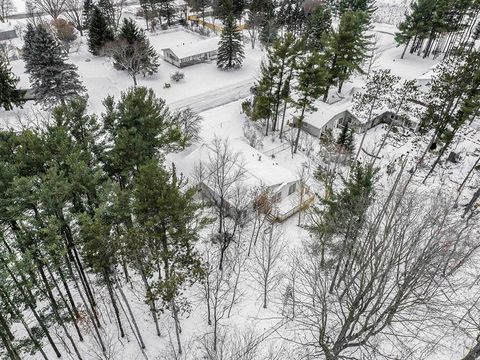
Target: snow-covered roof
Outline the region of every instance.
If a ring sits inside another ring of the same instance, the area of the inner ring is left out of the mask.
[[[193,41],[189,43],[180,45],[176,47],[162,49],[163,51],[168,50],[172,51],[177,57],[177,58],[181,59],[201,54],[209,52],[216,51],[218,48],[219,37],[214,37],[203,40],[197,41]]]
[[[2,32],[14,30],[14,28],[10,25],[8,23],[4,23],[0,22],[0,32]]]
[[[346,99],[332,104],[329,104],[319,100],[313,105],[318,109],[305,117],[304,122],[309,124],[319,129],[320,129],[327,125],[332,119],[334,117],[340,113],[344,112],[347,110],[351,111],[353,105],[350,99]]]
[[[17,38],[16,30],[10,25],[6,23],[0,23],[0,41],[3,40],[8,40],[12,39]]]
[[[252,147],[240,139],[230,139],[228,144],[232,152],[241,153],[239,162],[245,171],[245,177],[243,180],[243,184],[251,187],[260,186],[274,187],[300,180],[291,170],[281,166],[273,159],[265,155]],[[177,172],[181,173],[191,181],[194,181],[195,169],[200,163],[207,163],[215,156],[213,143],[202,143],[204,144],[192,146],[183,152],[170,157],[177,169]]]
[[[433,77],[436,73],[436,70],[439,64],[438,62],[437,64],[433,65],[429,70],[418,77],[417,80],[424,81],[431,81]]]

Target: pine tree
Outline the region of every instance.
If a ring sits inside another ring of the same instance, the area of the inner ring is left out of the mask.
[[[99,9],[103,16],[105,20],[107,25],[114,34],[116,33],[117,27],[116,12],[115,5],[113,0],[98,0],[96,7]]]
[[[332,20],[330,10],[324,6],[320,4],[313,9],[308,15],[306,23],[305,32],[306,39],[309,46],[317,51],[322,51],[324,46],[323,47],[323,42],[326,35],[330,32],[332,24]]]
[[[369,16],[365,19],[369,24],[371,16],[376,10],[375,1],[373,0],[339,0],[336,7],[340,15],[341,15],[347,11],[360,11],[364,12]]]
[[[241,67],[244,57],[244,47],[241,33],[236,26],[235,18],[230,14],[225,21],[224,26],[219,43],[219,46],[217,58],[217,66],[222,69],[232,69]]]
[[[84,28],[89,30],[89,26],[91,18],[91,14],[93,10],[94,6],[93,0],[84,0],[83,7],[83,12],[82,12]]]
[[[12,110],[14,106],[21,106],[25,101],[24,99],[25,91],[19,90],[17,89],[17,85],[20,79],[14,75],[11,71],[6,62],[0,54],[0,87],[2,90],[0,93],[0,107],[2,107],[6,110]]]
[[[111,147],[105,152],[103,161],[105,165],[105,169],[112,179],[118,182],[123,190],[132,180],[136,172],[140,166],[157,157],[165,151],[181,147],[182,135],[179,125],[166,106],[165,101],[156,97],[153,90],[142,87],[136,87],[122,93],[120,100],[116,103],[112,97],[107,97],[104,102],[106,109],[103,118],[105,136]]]
[[[89,50],[93,55],[98,55],[106,43],[110,42],[114,40],[114,35],[103,14],[97,6],[94,6],[91,12],[89,25],[88,29],[89,37],[88,42]]]
[[[280,4],[277,16],[277,20],[279,27],[283,27],[289,32],[296,34],[300,34],[304,27],[306,19],[305,14],[303,7],[304,2],[299,0],[283,0]]]
[[[316,110],[315,106],[312,104],[319,98],[327,84],[327,74],[325,65],[322,59],[318,53],[311,53],[298,67],[298,72],[297,83],[295,86],[294,91],[297,95],[297,99],[295,102],[295,107],[300,113],[296,120],[297,134],[294,146],[294,153],[297,152],[300,135],[306,113],[312,112]]]
[[[291,78],[295,68],[296,59],[300,54],[303,47],[302,41],[296,40],[293,34],[287,33],[283,38],[275,41],[268,52],[268,60],[271,65],[272,77],[273,81],[272,86],[272,90],[273,100],[272,104],[273,108],[272,121],[272,131],[276,131],[279,112],[282,99],[282,90],[287,79]]]
[[[354,142],[353,133],[352,129],[349,128],[348,123],[343,126],[340,134],[337,140],[337,144],[341,146],[342,148],[350,153],[352,153],[354,149]]]
[[[225,22],[231,14],[235,19],[240,19],[246,4],[244,0],[216,0],[214,3],[214,12],[218,18]]]
[[[260,26],[259,39],[262,45],[267,48],[273,43],[273,41],[277,39],[279,30],[278,25],[274,17],[271,13],[266,16],[264,16],[261,22]]]
[[[67,55],[61,46],[47,30],[44,26],[40,25],[36,27],[31,43],[32,48],[27,51],[26,64],[26,71],[30,76],[30,80],[35,97],[37,101],[43,103],[45,107],[60,103],[64,103],[69,99],[81,96],[85,91],[78,76],[76,66],[66,63]]]
[[[152,285],[152,296],[161,300],[164,308],[170,309],[175,325],[179,353],[183,353],[180,338],[181,327],[178,314],[186,309],[187,299],[181,296],[183,292],[189,285],[202,278],[203,272],[200,258],[195,249],[195,244],[198,239],[198,233],[205,222],[197,216],[198,205],[194,203],[195,188],[191,188],[184,191],[182,181],[177,177],[174,167],[170,173],[160,167],[158,161],[154,160],[140,167],[134,192],[134,214],[138,222],[138,235],[127,253],[134,254],[149,254],[145,260],[140,260],[145,269],[157,269],[158,275]]]
[[[174,0],[158,0],[160,6],[160,10],[159,15],[165,17],[167,20],[167,24],[169,27],[172,23],[172,20],[175,14],[175,4]]]
[[[431,175],[445,152],[452,143],[456,135],[463,125],[478,116],[480,105],[480,98],[478,90],[480,87],[480,53],[478,50],[470,53],[464,59],[463,56],[449,58],[447,62],[440,64],[437,70],[438,74],[434,79],[427,102],[426,111],[421,115],[420,131],[423,133],[430,130],[434,130],[434,134],[430,144],[437,142],[442,144],[437,157],[424,181]]]
[[[366,35],[366,31],[369,27],[366,21],[367,15],[364,11],[346,11],[341,15],[339,27],[337,31],[332,30],[325,38],[324,46],[325,48],[324,56],[329,70],[329,83],[325,90],[324,101],[328,98],[328,92],[331,86],[338,83],[340,93],[343,84],[350,76],[355,71],[362,73],[363,71],[361,67],[367,52],[369,43],[370,36]]]
[[[28,23],[27,24],[26,29],[24,35],[24,45],[22,49],[22,58],[25,62],[26,66],[26,70],[28,71],[28,67],[31,62],[32,64],[33,52],[33,45],[34,39],[36,32],[36,27],[30,22]]]
[[[261,74],[259,82],[255,87],[255,95],[253,103],[252,120],[257,121],[261,119],[266,122],[266,137],[268,134],[270,121],[273,111],[273,104],[274,100],[273,91],[273,79],[275,75],[273,67],[270,61],[266,62],[262,61],[260,69]]]

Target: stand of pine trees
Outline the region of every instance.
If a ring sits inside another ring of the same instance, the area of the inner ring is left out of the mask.
[[[480,8],[477,1],[471,0],[462,1],[442,0],[418,0],[411,3],[411,11],[406,18],[399,26],[400,31],[396,34],[395,39],[399,45],[404,45],[403,58],[408,48],[411,54],[415,53],[419,56],[427,57],[431,55],[437,56],[443,52],[447,58],[453,51],[470,52],[476,38],[475,29],[480,12]]]
[[[46,360],[53,356],[89,359],[92,348],[100,356],[109,356],[109,335],[104,331],[107,326],[120,338],[128,338],[138,343],[139,349],[144,349],[143,331],[139,326],[126,292],[133,274],[142,280],[144,287],[144,300],[148,305],[159,337],[159,313],[169,311],[179,329],[180,325],[179,314],[188,309],[188,301],[182,295],[185,289],[202,276],[202,265],[195,249],[198,234],[204,223],[192,198],[196,191],[187,189],[174,170],[165,168],[158,154],[182,146],[185,139],[178,116],[170,112],[163,100],[156,98],[152,90],[140,87],[124,92],[119,100],[107,97],[101,118],[86,113],[86,100],[81,98],[72,99],[53,109],[49,124],[20,132],[0,131],[0,163],[2,168],[0,223],[0,341],[3,353],[10,359],[26,359],[34,352]],[[182,345],[178,337],[178,352],[182,352]]]

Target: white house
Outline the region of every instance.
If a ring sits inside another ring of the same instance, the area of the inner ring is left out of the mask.
[[[180,68],[216,59],[218,50],[219,37],[214,37],[203,40],[186,44],[171,48],[162,49],[164,60]]]
[[[240,139],[231,139],[228,144],[232,152],[241,154],[239,163],[234,166],[241,166],[245,176],[239,181],[239,185],[249,190],[262,189],[260,195],[268,194],[269,201],[272,205],[270,216],[270,221],[282,221],[308,206],[315,199],[313,194],[295,172],[278,164],[275,160],[255,149]],[[219,196],[216,192],[214,182],[215,178],[212,174],[204,173],[200,181],[196,175],[199,166],[207,164],[216,157],[213,143],[204,143],[200,145],[194,145],[182,153],[172,155],[171,159],[176,166],[178,172],[182,174],[198,187],[204,197],[218,200]],[[223,198],[228,208],[234,208],[232,198]],[[253,207],[257,197],[251,195],[249,207]]]

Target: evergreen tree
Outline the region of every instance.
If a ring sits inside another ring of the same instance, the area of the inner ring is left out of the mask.
[[[132,248],[128,252],[142,257],[136,261],[146,270],[159,272],[158,276],[152,276],[153,280],[151,287],[152,296],[161,300],[164,308],[170,309],[175,325],[179,353],[183,353],[179,335],[181,331],[179,313],[187,309],[187,299],[181,296],[184,290],[196,281],[201,279],[203,272],[199,255],[195,250],[199,231],[205,222],[196,215],[198,207],[194,202],[195,189],[191,188],[184,191],[182,182],[175,173],[175,169],[170,173],[160,167],[158,161],[154,160],[140,167],[134,192],[134,214],[138,222],[138,230],[139,237],[135,236]]]
[[[244,10],[246,5],[244,0],[216,0],[214,3],[214,11],[215,15],[225,23],[231,14],[235,19],[241,20],[241,16]]]
[[[217,58],[217,67],[224,69],[240,68],[244,58],[244,47],[240,30],[236,26],[235,18],[230,14],[225,21],[224,26],[219,43],[219,46]]]
[[[36,33],[36,29],[34,25],[30,22],[28,23],[27,24],[26,29],[24,35],[24,45],[22,49],[22,57],[25,62],[26,66],[26,70],[28,71],[28,64],[32,63],[33,53],[33,48],[34,38]]]
[[[78,76],[76,66],[66,63],[67,55],[62,47],[46,29],[44,26],[38,25],[31,40],[30,38],[32,48],[27,50],[26,65],[26,71],[30,76],[30,80],[36,100],[47,106],[63,103],[70,99],[81,96],[85,91]]]
[[[171,150],[181,146],[182,136],[177,120],[170,112],[166,105],[164,100],[157,98],[153,90],[142,87],[135,87],[122,94],[120,100],[116,103],[112,97],[107,97],[104,102],[106,110],[103,116],[104,131],[108,142],[110,146],[105,153],[103,161],[105,165],[105,169],[112,179],[118,182],[122,190],[131,183],[140,166],[155,158],[162,155],[164,151]]]
[[[376,10],[375,1],[373,0],[339,0],[337,4],[337,9],[340,15],[341,15],[347,11],[362,11],[364,12],[369,16],[365,19],[369,24],[371,16]]]
[[[305,14],[303,7],[304,2],[299,0],[283,0],[280,4],[279,11],[278,9],[277,19],[279,27],[283,27],[287,31],[296,34],[300,34],[304,27],[306,19]]]
[[[3,57],[0,54],[0,87],[2,90],[0,93],[0,107],[2,107],[6,110],[12,110],[14,106],[18,106],[22,105],[25,101],[24,99],[25,91],[19,90],[17,89],[17,85],[20,79],[14,75],[11,71]]]
[[[463,48],[468,40],[468,33],[471,26],[470,22],[473,14],[478,14],[478,5],[475,1],[465,0],[419,0],[411,3],[411,10],[399,27],[400,32],[396,33],[395,39],[399,45],[406,45],[402,57],[402,59],[406,50],[410,45],[410,53],[417,52],[417,55],[429,56],[433,49],[435,52],[445,51],[446,55],[452,51],[457,46]],[[433,46],[440,34],[449,34],[444,44],[434,50]]]
[[[473,120],[478,114],[480,106],[480,97],[478,89],[480,88],[480,52],[477,50],[470,53],[464,58],[461,56],[451,58],[446,62],[440,64],[437,70],[438,76],[435,77],[432,84],[431,91],[426,101],[427,105],[425,110],[421,117],[420,130],[423,134],[430,130],[434,130],[434,135],[429,144],[438,143],[442,144],[437,157],[424,181],[431,175],[444,153],[452,143],[455,137],[464,124]]]
[[[91,14],[93,10],[94,6],[93,0],[84,0],[83,5],[83,12],[82,12],[84,28],[89,29],[90,20],[91,18]]]
[[[343,84],[350,76],[355,71],[362,73],[363,71],[361,68],[368,49],[370,36],[365,33],[368,28],[366,20],[367,14],[362,11],[346,11],[341,15],[339,27],[337,31],[333,30],[326,36],[324,45],[325,49],[324,55],[329,71],[328,85],[325,90],[324,101],[328,99],[328,92],[331,86],[338,83],[340,93],[343,85]]]
[[[323,220],[315,222],[308,228],[311,232],[315,233],[322,242],[321,246],[328,246],[331,239],[334,235],[342,235],[353,239],[358,235],[358,231],[362,228],[362,224],[365,220],[364,215],[374,199],[375,191],[374,187],[376,170],[370,166],[356,165],[353,168],[348,179],[343,179],[343,186],[340,191],[331,193],[330,197],[321,200],[321,206],[315,206],[312,212]]]
[[[113,1],[114,0],[98,0],[96,7],[99,9],[103,16],[105,20],[107,25],[114,34],[116,33],[117,27],[116,12],[115,5]]]
[[[279,112],[282,100],[282,90],[287,79],[291,78],[295,69],[295,62],[303,47],[303,43],[296,40],[293,34],[287,33],[283,38],[275,41],[268,52],[268,60],[271,65],[271,69],[273,77],[272,91],[273,99],[272,130],[276,132]]]
[[[261,43],[264,47],[268,48],[278,36],[279,26],[276,20],[275,8],[271,2],[269,2],[260,22],[260,26],[259,39]]]
[[[323,42],[325,37],[330,31],[332,24],[332,20],[330,10],[324,6],[320,4],[313,9],[307,16],[305,31],[305,37],[306,37],[308,46],[318,51],[322,51],[324,46],[323,47]]]
[[[300,113],[296,120],[297,134],[294,146],[294,153],[297,152],[301,131],[306,113],[312,112],[316,110],[314,103],[321,95],[327,83],[327,74],[325,65],[322,59],[318,53],[311,53],[298,67],[298,72],[297,83],[294,89],[298,99],[294,103],[296,108]]]
[[[89,50],[93,55],[98,55],[106,43],[110,42],[114,40],[114,35],[103,14],[97,6],[94,6],[90,16],[91,16],[88,29],[89,38],[88,41]]]
[[[160,7],[159,16],[162,17],[162,16],[166,18],[169,27],[172,23],[173,18],[175,14],[175,4],[174,0],[158,0],[159,5]]]
[[[352,153],[354,149],[354,145],[353,130],[348,127],[348,123],[343,126],[340,134],[337,140],[337,144],[350,153]]]
[[[257,121],[261,119],[266,121],[266,137],[268,134],[270,121],[273,111],[274,96],[273,93],[273,79],[275,75],[273,65],[270,61],[266,62],[262,61],[260,69],[261,75],[259,82],[255,87],[255,95],[253,103],[252,120]]]

